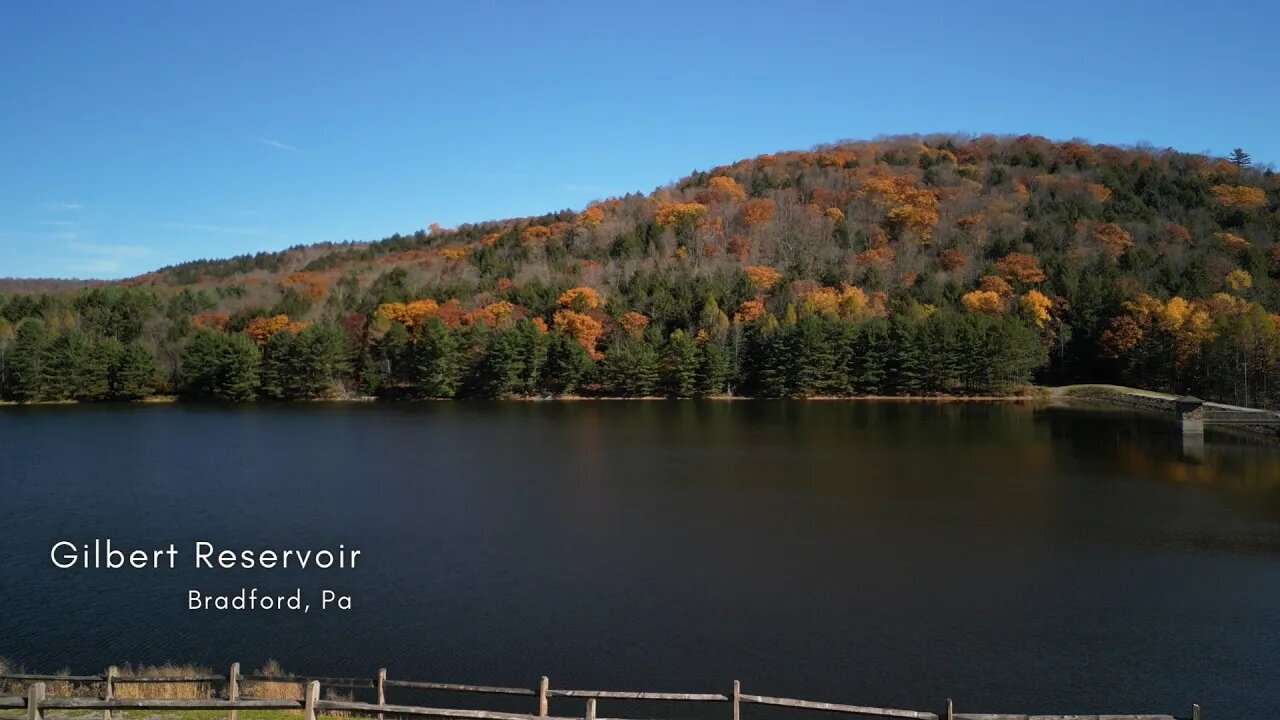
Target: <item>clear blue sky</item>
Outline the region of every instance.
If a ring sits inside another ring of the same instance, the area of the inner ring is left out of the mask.
[[[0,3],[0,276],[123,277],[174,262],[322,241],[372,239],[420,228],[580,207],[594,198],[660,186],[689,172],[765,152],[883,134],[943,131],[1023,133],[1124,144],[1139,142],[1221,154],[1241,145],[1262,162],[1280,160],[1280,2],[1044,2],[554,2],[143,2],[6,0]]]

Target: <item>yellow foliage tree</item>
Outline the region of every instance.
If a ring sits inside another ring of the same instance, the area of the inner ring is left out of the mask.
[[[1226,208],[1245,210],[1258,208],[1266,204],[1266,194],[1263,189],[1250,186],[1228,185],[1215,185],[1212,190],[1216,200]]]
[[[423,299],[406,303],[396,302],[379,305],[374,314],[375,325],[388,325],[393,322],[398,322],[410,328],[420,324],[428,318],[437,315],[439,310],[439,304],[433,299]]]
[[[1243,269],[1236,269],[1227,274],[1225,281],[1228,287],[1234,291],[1239,291],[1248,289],[1253,287],[1253,279],[1250,273]]]
[[[706,206],[700,203],[692,202],[664,202],[659,204],[655,212],[655,220],[664,225],[676,225],[686,221],[693,221],[699,216],[706,212]]]
[[[451,245],[439,248],[438,253],[443,258],[450,261],[457,261],[465,258],[470,253],[470,249],[464,245]]]
[[[966,311],[973,313],[977,313],[999,315],[1005,312],[1004,302],[1000,295],[988,290],[974,290],[962,295],[961,302]]]
[[[1038,327],[1043,328],[1050,319],[1050,310],[1052,303],[1048,297],[1033,288],[1019,297],[1019,307],[1024,317]]]

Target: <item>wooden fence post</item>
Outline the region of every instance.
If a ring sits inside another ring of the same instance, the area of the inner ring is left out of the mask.
[[[1201,709],[1199,704],[1192,704],[1192,720],[1201,720]]]
[[[732,703],[732,720],[740,720],[740,702],[741,690],[740,681],[734,680],[733,684]]]
[[[116,666],[109,666],[106,671],[104,687],[104,700],[114,700],[114,689],[113,687],[114,679],[117,674],[117,670]],[[106,708],[103,712],[103,720],[111,720],[111,710]]]
[[[542,676],[540,680],[538,694],[538,717],[546,717],[548,714],[548,700],[549,680],[546,676]]]
[[[40,708],[40,703],[44,700],[46,688],[45,683],[41,682],[36,682],[29,686],[27,696],[27,720],[42,720],[42,714]]]
[[[385,695],[385,683],[387,676],[387,668],[379,668],[377,675],[376,687],[377,695],[377,703],[380,707],[386,704]],[[384,714],[380,711],[377,715],[378,720],[384,720]]]
[[[596,720],[596,698],[587,698],[586,703],[585,720]]]
[[[304,720],[317,720],[317,715],[316,704],[319,699],[320,693],[320,681],[313,680],[307,684],[304,705]]]
[[[237,662],[231,664],[228,677],[227,694],[229,701],[235,701],[239,700],[239,688],[238,684],[240,669],[240,664]],[[231,708],[229,715],[229,720],[237,720],[237,709]]]

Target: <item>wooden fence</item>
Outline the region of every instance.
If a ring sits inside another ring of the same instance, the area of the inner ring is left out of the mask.
[[[26,720],[44,720],[46,710],[84,711],[103,710],[105,720],[111,720],[112,710],[182,711],[193,710],[224,710],[235,720],[237,710],[298,710],[304,715],[303,720],[314,720],[328,712],[374,716],[381,720],[389,716],[449,718],[455,720],[597,720],[597,703],[602,700],[662,701],[731,704],[731,720],[741,720],[742,705],[757,705],[909,720],[941,720],[934,712],[831,703],[741,693],[741,682],[734,680],[731,694],[552,689],[546,676],[541,678],[537,688],[483,686],[389,679],[385,667],[373,679],[308,676],[242,675],[236,662],[226,675],[152,676],[120,676],[114,666],[101,676],[83,676],[26,674],[0,674],[0,679],[28,684],[26,695],[0,696],[0,710],[15,709],[25,711]],[[536,711],[529,714],[508,712],[390,704],[385,701],[388,688],[531,697],[536,699]],[[225,699],[160,699],[116,698],[115,686],[127,683],[219,683],[225,685]],[[1172,715],[1051,715],[956,713],[952,701],[947,699],[943,718],[956,720],[1175,720]],[[297,683],[303,690],[303,700],[240,697],[240,682]],[[46,682],[101,683],[100,697],[59,697],[46,695]],[[342,689],[375,689],[377,703],[321,699],[321,686]],[[549,700],[554,697],[583,699],[583,715],[550,716]],[[1199,704],[1191,707],[1190,720],[1202,720]]]

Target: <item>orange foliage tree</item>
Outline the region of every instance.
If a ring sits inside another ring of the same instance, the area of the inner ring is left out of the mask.
[[[939,265],[944,271],[951,272],[963,267],[968,260],[968,256],[962,251],[956,248],[948,248],[939,252],[938,257]]]
[[[277,333],[290,327],[290,319],[288,315],[281,314],[269,317],[255,317],[248,322],[245,328],[245,333],[251,337],[257,345],[262,345]]]
[[[1247,248],[1251,245],[1248,240],[1236,234],[1224,231],[1215,233],[1214,238],[1232,250],[1238,250]]]
[[[735,313],[733,318],[735,323],[750,323],[764,316],[766,311],[763,296],[756,296],[756,297],[743,301]]]
[[[712,200],[721,202],[728,201],[740,201],[745,199],[747,193],[733,178],[726,176],[715,176],[708,181],[708,191],[707,196]]]
[[[522,243],[529,246],[545,243],[551,236],[551,230],[547,226],[535,225],[524,228],[519,235]]]
[[[191,326],[195,328],[211,328],[224,331],[230,319],[230,314],[226,312],[206,311],[191,316],[190,321]]]
[[[583,347],[591,357],[598,359],[603,355],[597,351],[596,344],[603,331],[603,324],[586,314],[566,308],[560,308],[554,313],[553,322],[555,328],[571,337]]]
[[[1133,242],[1132,235],[1122,227],[1114,223],[1100,223],[1093,228],[1092,233],[1094,240],[1100,244],[1105,254],[1110,258],[1114,260],[1124,253]]]
[[[602,302],[598,292],[592,287],[581,286],[568,289],[558,297],[558,305],[579,312],[585,312],[599,308]]]
[[[741,213],[743,220],[748,227],[754,227],[771,221],[775,214],[775,205],[772,199],[765,198],[753,198],[742,204]]]
[[[1005,279],[999,276],[991,275],[986,275],[980,278],[978,289],[984,291],[993,292],[1002,297],[1007,297],[1013,295],[1013,288]]]
[[[604,209],[598,205],[592,205],[579,214],[577,218],[578,223],[584,227],[591,229],[597,228],[603,223],[604,217]]]
[[[322,274],[315,272],[293,272],[280,281],[281,289],[287,291],[291,290],[303,297],[314,301],[323,297],[327,288],[327,280]]]
[[[1014,252],[1006,255],[995,263],[995,270],[1002,277],[1024,283],[1032,284],[1044,281],[1047,277],[1040,266],[1039,258],[1029,253]]]
[[[771,266],[759,265],[745,267],[744,272],[746,275],[749,283],[755,290],[768,290],[775,286],[782,276],[782,274]]]
[[[631,337],[635,339],[639,339],[649,324],[649,318],[641,313],[633,311],[628,311],[619,318],[619,326]]]

